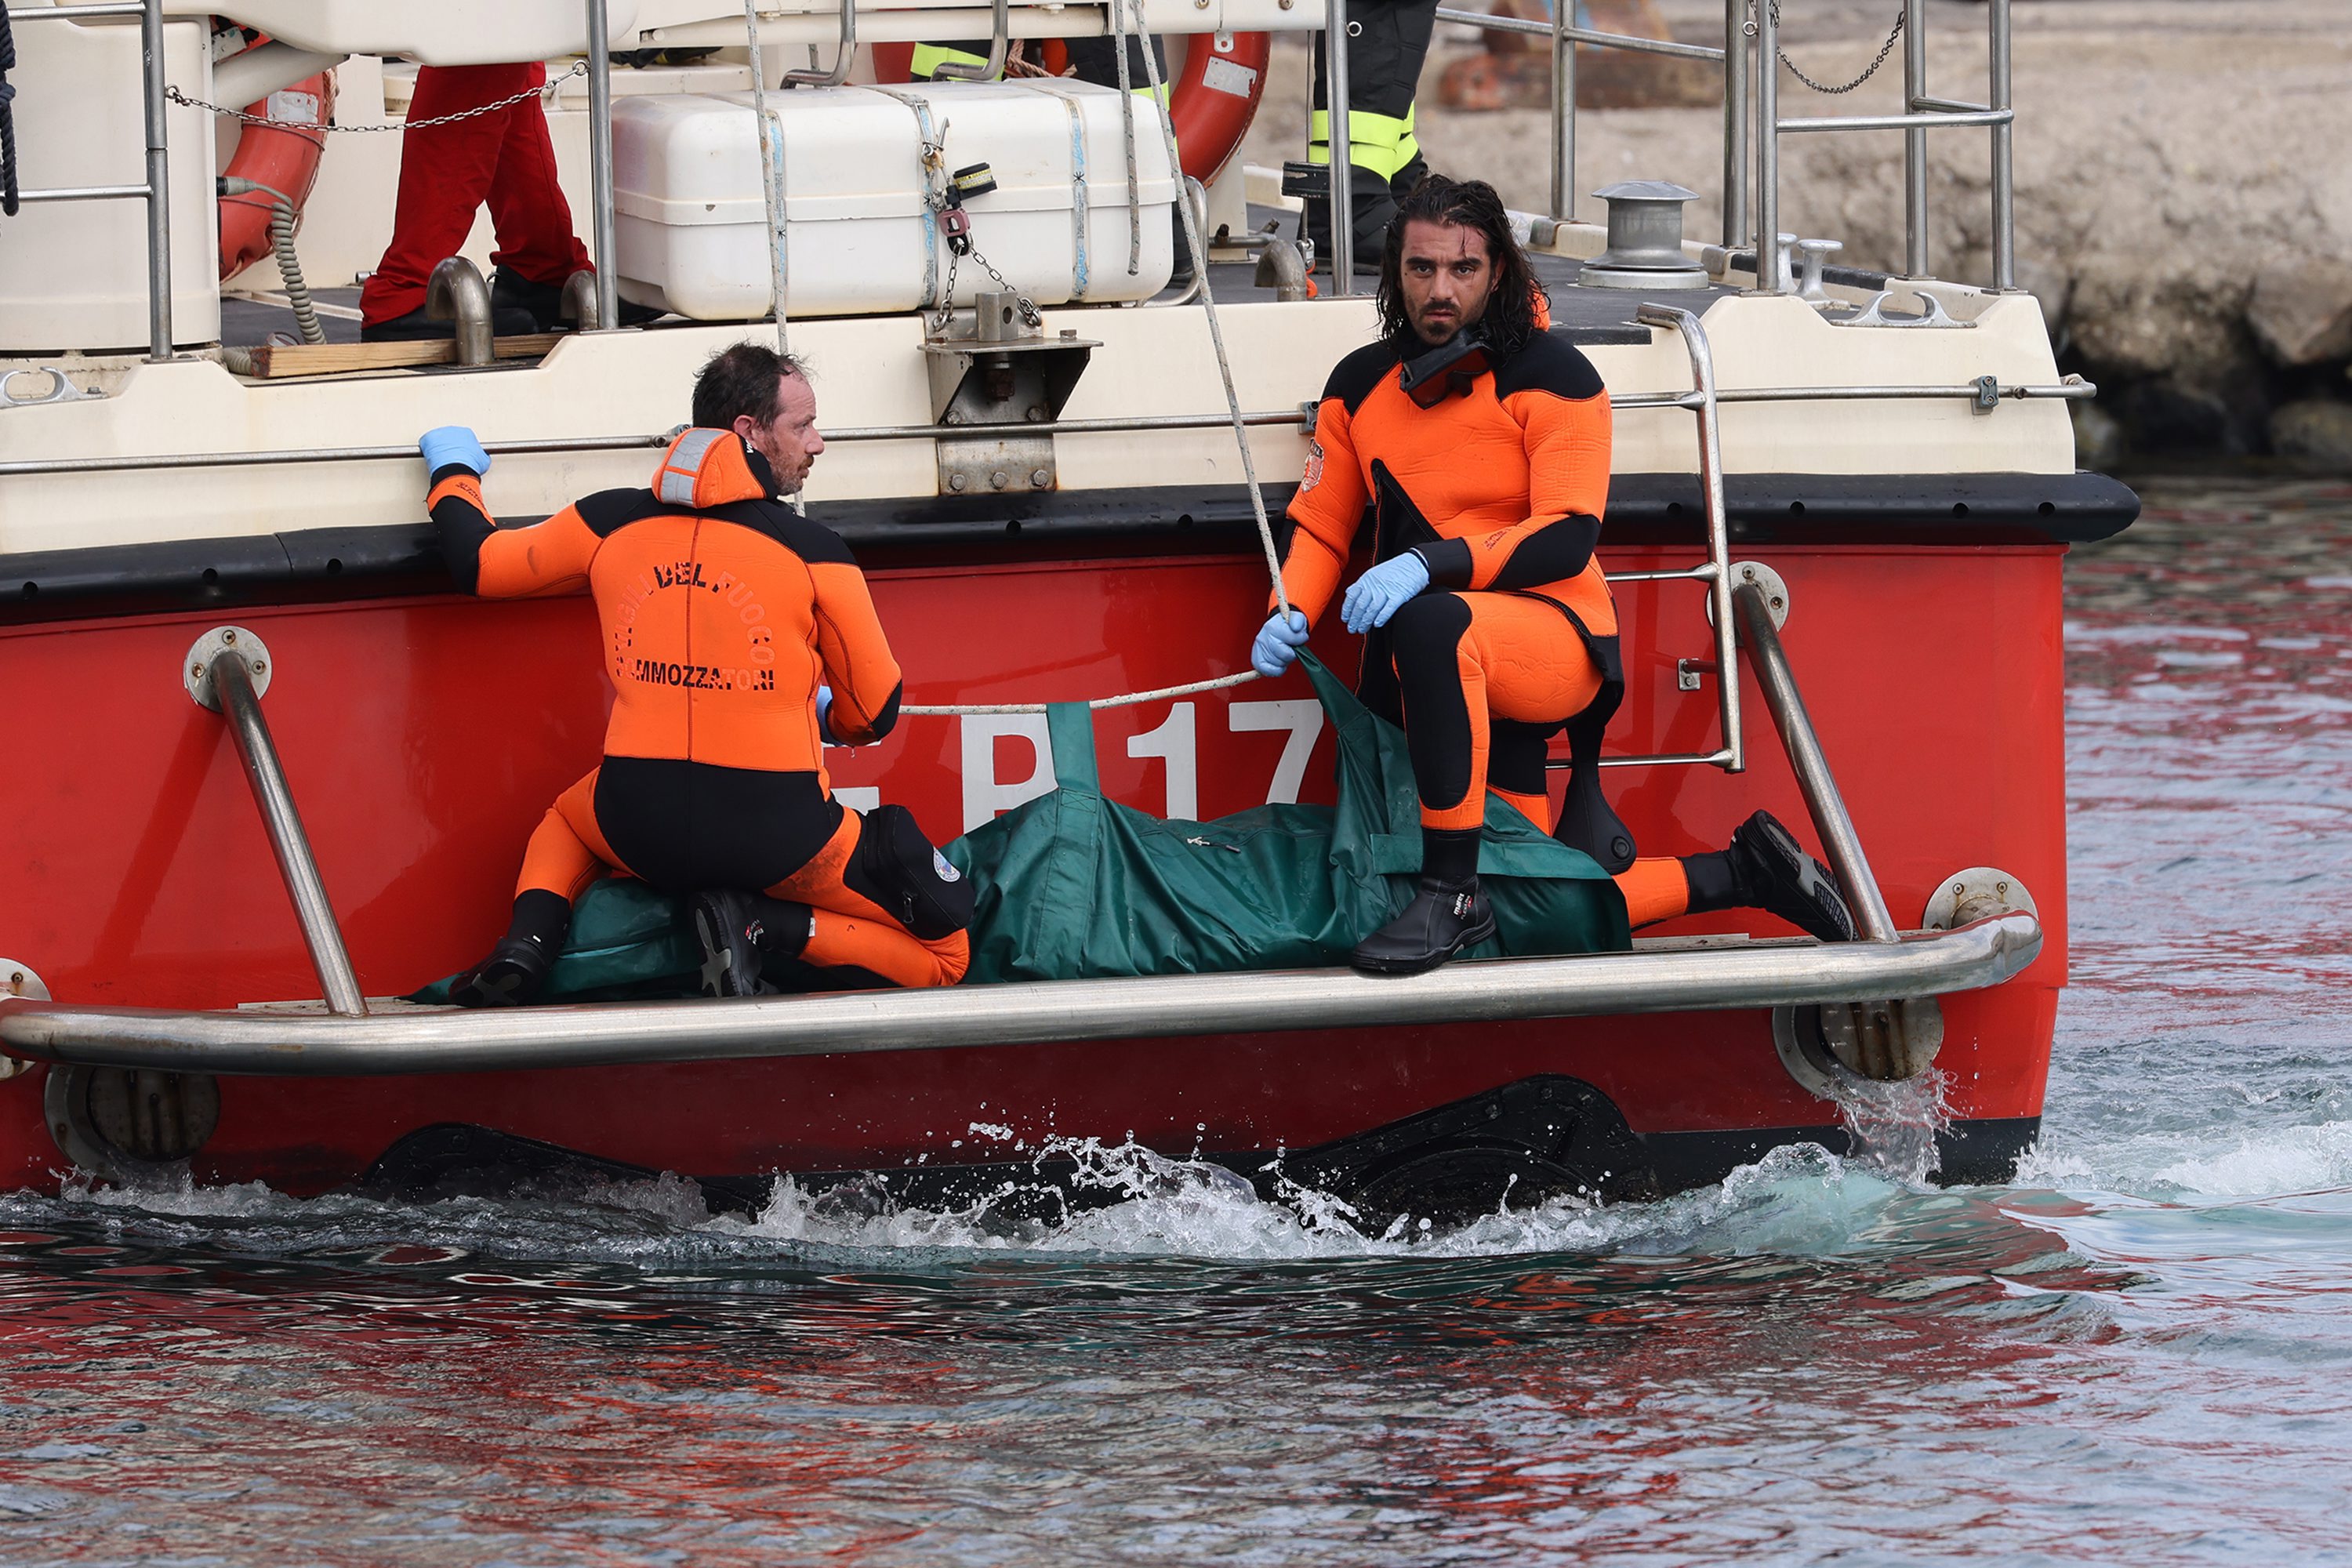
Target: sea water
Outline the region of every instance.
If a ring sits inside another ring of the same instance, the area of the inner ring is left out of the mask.
[[[571,1206],[291,1201],[257,1187],[0,1197],[0,1560],[9,1563],[2352,1563],[2352,485],[2151,481],[2145,521],[2069,563],[2068,637],[2074,983],[2063,1005],[2042,1140],[2011,1186],[1938,1190],[1905,1167],[1904,1105],[1880,1108],[1876,1160],[1786,1149],[1715,1187],[1650,1205],[1500,1213],[1464,1228],[1361,1236],[1330,1205],[1263,1204],[1218,1174],[1131,1149],[1073,1149],[1122,1201],[1060,1224],[1023,1228],[781,1187],[757,1219],[712,1217],[685,1182],[617,1188]]]

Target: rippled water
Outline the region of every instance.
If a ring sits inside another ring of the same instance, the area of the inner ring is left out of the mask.
[[[947,1215],[877,1215],[785,1191],[756,1223],[709,1218],[687,1185],[641,1186],[570,1209],[289,1202],[257,1189],[1,1201],[0,1558],[11,1563],[1456,1563],[1946,1562],[2352,1562],[2352,1032],[2341,997],[2352,971],[2352,486],[2154,482],[2147,521],[2072,563],[2069,637],[2076,984],[2064,1002],[2043,1142],[2015,1187],[1935,1191],[1807,1152],[1784,1152],[1717,1189],[1600,1214],[1561,1206],[1437,1237],[1370,1244],[1333,1220],[1264,1206],[1213,1175],[1115,1151],[1097,1163],[1132,1199],[1052,1229],[1006,1237]]]

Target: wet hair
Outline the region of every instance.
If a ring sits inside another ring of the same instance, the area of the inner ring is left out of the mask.
[[[1527,256],[1513,235],[1507,209],[1492,186],[1484,181],[1457,181],[1431,173],[1402,198],[1387,231],[1378,285],[1378,305],[1383,335],[1394,341],[1407,341],[1413,335],[1401,283],[1401,258],[1406,225],[1416,220],[1470,228],[1485,235],[1496,284],[1480,320],[1489,342],[1505,356],[1523,348],[1535,331],[1535,302],[1539,290]]]
[[[692,425],[700,427],[730,429],[738,416],[748,416],[764,426],[775,418],[780,409],[780,383],[784,377],[806,374],[800,360],[754,342],[740,342],[716,353],[706,363],[697,378],[692,399]]]

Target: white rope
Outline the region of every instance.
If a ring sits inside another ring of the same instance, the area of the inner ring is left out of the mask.
[[[761,148],[777,350],[780,354],[789,354],[785,300],[786,270],[781,135],[780,127],[772,130],[765,97],[764,78],[756,0],[744,0],[754,106]]]
[[[1241,685],[1260,679],[1258,672],[1254,669],[1236,674],[1156,689],[1091,700],[1085,704],[1093,710],[1173,699]],[[1052,705],[1044,703],[1012,703],[987,705],[900,705],[898,714],[919,716],[969,716],[1043,713]]]
[[[1146,46],[1143,57],[1152,94],[1158,107],[1168,167],[1177,184],[1179,209],[1197,273],[1201,300],[1213,345],[1253,510],[1279,613],[1286,622],[1291,610],[1282,578],[1280,562],[1259,480],[1210,282],[1209,256],[1183,173],[1173,131],[1169,97],[1155,51]],[[1133,5],[1137,31],[1147,37],[1142,0],[1125,0]],[[1124,0],[1110,0],[1115,8]]]
[[[1126,271],[1130,277],[1139,274],[1140,252],[1140,197],[1134,121],[1134,105],[1123,6],[1115,0],[1109,8],[1116,62],[1117,84],[1120,96],[1130,236],[1130,250]],[[1146,35],[1145,48],[1149,52],[1152,40]]]
[[[1137,34],[1147,41],[1142,51],[1152,95],[1158,107],[1168,167],[1177,182],[1179,209],[1198,274],[1202,303],[1211,334],[1260,541],[1279,612],[1286,620],[1292,611],[1282,579],[1280,563],[1209,280],[1208,254],[1182,171],[1171,120],[1168,92],[1143,20],[1142,0],[1132,0]],[[1095,710],[1139,704],[1235,687],[1261,678],[1255,670],[1182,685],[1092,700],[1086,706]],[[901,705],[900,714],[916,716],[976,716],[1045,712],[1049,704],[1028,703],[974,705]],[[1126,74],[1125,29],[1120,7],[1131,0],[1111,0],[1114,38],[1123,79]]]

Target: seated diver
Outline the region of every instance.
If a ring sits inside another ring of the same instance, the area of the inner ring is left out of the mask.
[[[1496,930],[1476,871],[1488,789],[1614,873],[1634,927],[1692,912],[1760,907],[1823,941],[1853,940],[1854,924],[1830,875],[1769,812],[1756,812],[1713,854],[1642,859],[1598,790],[1597,763],[1602,728],[1623,692],[1613,602],[1595,551],[1606,502],[1612,428],[1602,380],[1578,348],[1543,330],[1544,300],[1492,187],[1432,174],[1406,195],[1387,232],[1377,293],[1382,337],[1339,362],[1321,397],[1281,574],[1291,614],[1272,614],[1253,645],[1253,666],[1270,678],[1287,668],[1338,589],[1368,504],[1375,510],[1374,564],[1349,588],[1340,607],[1348,629],[1366,635],[1359,695],[1405,731],[1422,809],[1423,858],[1418,892],[1403,911],[1356,947],[1350,962],[1366,972],[1413,974],[1437,966]],[[1566,729],[1574,765],[1557,827],[1546,783],[1549,738]]]
[[[530,838],[506,937],[452,988],[464,1005],[508,1005],[536,999],[568,931],[573,899],[611,868],[690,900],[708,994],[758,994],[762,956],[794,958],[830,985],[952,985],[968,967],[971,890],[900,805],[859,816],[830,795],[821,744],[871,744],[895,725],[901,679],[859,569],[839,536],[773,499],[797,490],[821,450],[814,393],[799,363],[756,344],[737,343],[707,363],[693,391],[694,426],[670,442],[647,489],[600,491],[530,527],[499,530],[483,506],[479,479],[490,461],[468,428],[430,430],[418,443],[433,477],[429,505],[452,575],[471,593],[496,598],[588,592],[595,597],[614,699],[601,764],[563,793]]]

